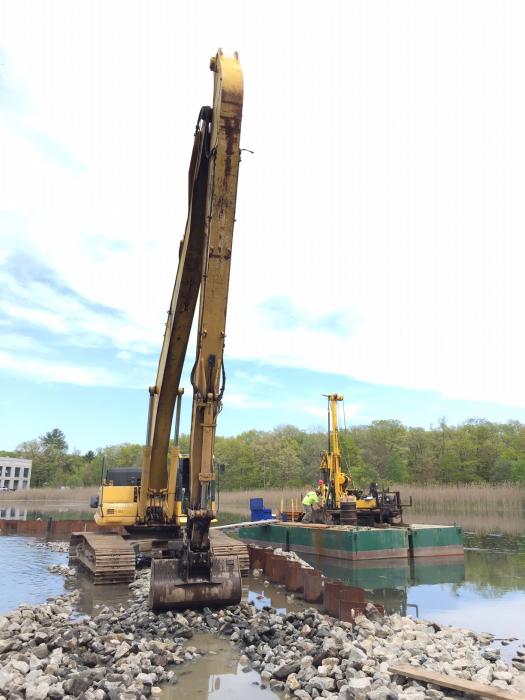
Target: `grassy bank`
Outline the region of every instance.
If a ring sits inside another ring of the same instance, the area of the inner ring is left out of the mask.
[[[70,505],[81,504],[89,506],[89,500],[91,496],[97,494],[98,488],[94,486],[88,487],[66,488],[62,489],[58,488],[39,488],[9,492],[0,492],[0,504],[13,504],[22,505],[26,504],[55,505]]]
[[[466,485],[396,485],[391,488],[401,491],[402,503],[408,503],[412,496],[413,506],[404,510],[404,521],[408,523],[449,524],[456,522],[466,530],[481,532],[503,532],[513,534],[521,534],[525,527],[525,488],[510,484],[502,484],[493,486],[484,484]],[[274,489],[246,491],[224,492],[220,493],[220,507],[222,511],[245,517],[249,517],[249,498],[262,497],[266,506],[271,507],[274,512],[279,511],[282,498],[286,508],[290,508],[292,497],[296,502],[301,503],[301,494],[307,489]]]
[[[308,486],[303,489],[259,489],[236,491],[221,491],[219,498],[220,509],[229,513],[233,513],[241,515],[249,515],[250,511],[249,503],[251,498],[263,498],[265,507],[270,508],[275,512],[280,510],[281,499],[283,499],[284,509],[291,509],[291,500],[294,499],[294,503],[300,504],[302,496],[308,489]]]
[[[525,514],[525,488],[512,484],[500,484],[492,486],[487,484],[457,485],[411,485],[402,484],[392,486],[392,490],[400,490],[404,504],[412,497],[413,501],[413,512],[420,512],[442,514],[459,512],[477,514],[500,512],[505,513],[511,512]],[[263,498],[266,506],[278,511],[282,499],[286,508],[290,508],[292,498],[296,503],[300,503],[302,496],[311,486],[299,488],[237,490],[239,491],[221,491],[219,496],[221,509],[230,513],[249,514],[249,498]],[[0,503],[22,503],[33,502],[67,504],[89,503],[89,498],[98,492],[98,486],[73,488],[42,488],[11,492],[0,492]]]
[[[499,484],[494,486],[487,484],[457,485],[412,485],[400,484],[390,487],[401,492],[403,503],[408,503],[411,496],[413,501],[412,512],[441,514],[456,513],[474,514],[511,513],[525,515],[525,488],[512,484]],[[241,491],[221,492],[220,497],[221,508],[232,513],[249,513],[249,498],[260,497],[264,499],[265,505],[275,510],[280,508],[281,498],[289,509],[292,498],[299,503],[308,486],[302,489],[258,489]]]
[[[405,509],[405,521],[443,524],[457,522],[469,529],[480,531],[522,532],[525,524],[525,488],[510,484],[489,485],[485,484],[466,485],[397,485],[392,488],[401,491],[403,503],[408,503],[412,496],[413,506]],[[67,506],[88,508],[90,496],[97,494],[97,486],[66,489],[44,488],[13,492],[0,492],[0,506],[10,504],[24,507],[49,509]],[[263,498],[266,507],[270,507],[275,512],[279,511],[282,501],[285,509],[290,509],[292,500],[300,506],[302,496],[308,487],[301,488],[261,489],[234,491],[221,491],[219,498],[220,512],[232,518],[249,519],[249,498]]]
[[[525,511],[525,488],[514,484],[507,483],[494,485],[484,484],[458,485],[401,485],[394,487],[402,492],[403,502],[407,502],[412,495],[413,502],[413,512],[419,512],[440,514],[453,513],[480,514],[478,515],[499,513],[504,514],[512,513],[524,515]]]

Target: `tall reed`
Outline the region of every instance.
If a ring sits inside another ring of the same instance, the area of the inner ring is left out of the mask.
[[[6,504],[10,503],[17,504],[33,503],[34,505],[44,504],[50,505],[55,504],[78,504],[82,503],[89,507],[89,501],[91,496],[96,494],[98,490],[97,486],[88,487],[66,488],[62,489],[58,488],[37,488],[25,490],[19,490],[11,492],[4,491],[0,491],[0,504]]]

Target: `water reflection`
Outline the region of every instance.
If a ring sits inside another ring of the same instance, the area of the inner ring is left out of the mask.
[[[27,508],[14,506],[10,506],[6,507],[0,507],[0,519],[11,520],[26,520],[28,513]]]
[[[93,511],[81,508],[75,509],[71,508],[71,506],[66,506],[62,508],[58,508],[55,506],[49,508],[45,506],[37,507],[34,504],[27,512],[27,520],[47,520],[50,516],[55,520],[93,520]]]
[[[473,531],[479,533],[501,533],[519,536],[525,531],[525,517],[523,512],[517,511],[501,511],[493,510],[489,512],[476,513],[456,511],[452,509],[437,513],[425,507],[425,504],[415,504],[413,509],[407,509],[404,514],[404,518],[407,523],[420,523],[449,525],[454,522],[462,527],[463,531]]]
[[[164,686],[162,697],[171,700],[185,697],[200,700],[245,700],[253,695],[255,691],[262,700],[276,699],[280,697],[268,688],[261,688],[260,675],[251,670],[245,673],[242,666],[238,663],[239,653],[232,643],[214,636],[206,634],[197,634],[186,644],[205,652],[204,656],[192,663],[184,665],[177,670],[178,682],[175,686]]]
[[[76,606],[79,613],[91,615],[96,613],[98,608],[108,605],[117,608],[121,606],[126,607],[129,605],[130,591],[128,584],[104,585],[94,585],[90,579],[82,574],[79,574],[69,579],[66,584],[66,589],[71,591],[77,589],[80,595]]]
[[[0,560],[2,564],[2,575],[0,579],[0,613],[5,613],[15,608],[22,602],[36,604],[44,602],[48,596],[56,596],[62,594],[64,590],[64,580],[62,576],[55,575],[48,573],[48,566],[54,564],[63,564],[67,562],[67,554],[54,552],[46,548],[28,546],[38,541],[33,538],[14,536],[0,536]]]
[[[409,560],[381,560],[374,562],[348,562],[325,558],[305,557],[328,576],[341,579],[350,585],[359,586],[367,590],[367,599],[382,603],[387,611],[414,615],[446,624],[461,626],[481,632],[490,632],[499,638],[522,637],[525,608],[525,537],[502,534],[465,533],[465,557],[434,557]],[[509,660],[517,645],[509,645],[502,649],[503,655]]]

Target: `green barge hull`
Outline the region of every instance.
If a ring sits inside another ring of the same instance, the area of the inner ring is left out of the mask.
[[[462,531],[458,526],[437,526],[415,525],[386,528],[375,528],[351,526],[329,526],[294,523],[269,523],[262,525],[247,526],[239,528],[239,537],[247,542],[304,554],[356,561],[364,560],[457,555],[463,554]]]

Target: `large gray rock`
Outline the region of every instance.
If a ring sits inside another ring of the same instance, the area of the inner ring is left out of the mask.
[[[350,642],[344,644],[342,652],[343,655],[351,664],[356,663],[364,663],[367,659],[367,655],[359,648],[352,643]]]
[[[27,685],[25,692],[26,700],[43,700],[47,697],[49,689],[49,683],[42,682],[37,685]]]
[[[297,662],[291,662],[280,666],[273,672],[273,676],[275,679],[283,681],[286,680],[289,675],[293,673],[297,673],[300,669],[300,664]]]
[[[58,683],[50,686],[48,692],[48,696],[54,700],[60,700],[64,697],[65,693],[62,683]]]
[[[120,659],[129,654],[131,647],[128,643],[124,641],[117,648],[115,652],[114,658],[116,660]]]
[[[367,696],[368,700],[397,700],[397,694],[391,690],[386,686],[383,685],[375,689],[371,690],[367,692]]]
[[[84,673],[77,673],[64,681],[63,686],[64,690],[70,695],[77,697],[86,691],[91,685],[91,679],[89,675]]]
[[[347,684],[351,689],[356,690],[366,690],[370,688],[371,682],[368,677],[356,678],[358,677],[347,680]]]
[[[311,700],[311,696],[312,697],[309,693],[302,689],[299,689],[294,692],[294,697],[300,698],[298,699],[300,700]]]
[[[29,672],[30,668],[28,663],[24,661],[17,659],[13,659],[11,662],[12,667],[21,673],[26,674]]]
[[[323,691],[331,691],[335,689],[335,682],[333,678],[317,676],[315,676],[310,679],[309,684],[311,687],[322,692]]]
[[[0,691],[1,691],[5,690],[7,686],[13,677],[13,674],[7,672],[3,670],[0,670]]]
[[[40,644],[34,648],[32,653],[39,659],[43,659],[49,656],[49,650],[46,644],[42,643]]]
[[[365,633],[370,634],[374,634],[376,629],[375,625],[373,622],[363,615],[358,615],[355,619],[355,625],[358,630]]]

